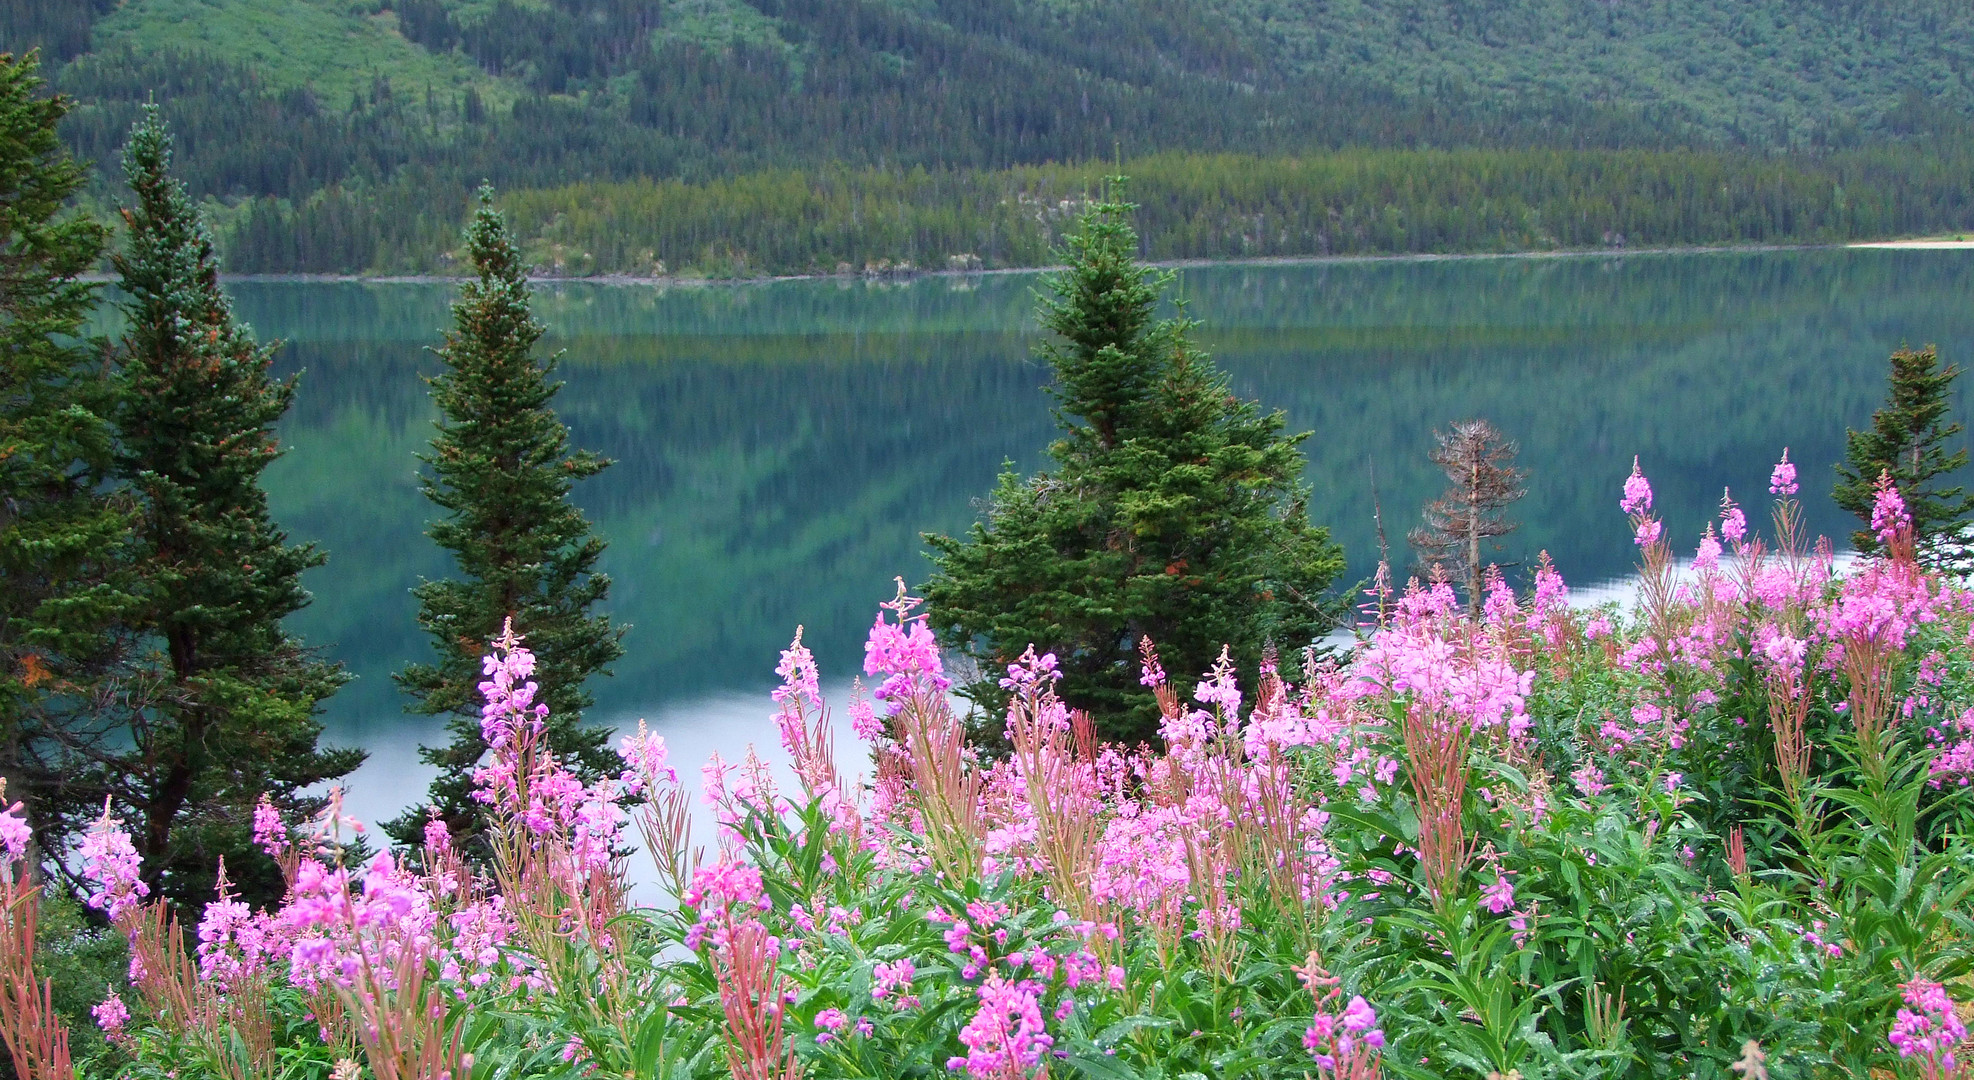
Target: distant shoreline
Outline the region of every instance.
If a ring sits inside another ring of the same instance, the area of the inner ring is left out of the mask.
[[[1817,244],[1694,245],[1644,248],[1605,248],[1515,252],[1415,253],[1163,260],[1150,263],[1153,267],[1182,270],[1216,267],[1262,267],[1368,263],[1605,258],[1830,250],[1974,250],[1974,240],[1938,237]],[[664,288],[710,286],[742,286],[801,281],[904,281],[931,278],[964,278],[1041,273],[1061,270],[1059,265],[972,270],[916,270],[882,273],[817,273],[725,278],[673,275],[654,276],[623,274],[573,275],[530,275],[529,282],[540,284],[583,284]],[[222,282],[237,283],[458,284],[468,277],[434,274],[374,274],[286,273],[282,274],[221,274]],[[112,274],[88,274],[83,280],[114,281]]]
[[[1869,242],[1857,242],[1845,245],[1850,248],[1869,249],[1946,250],[1974,249],[1974,240],[1941,237]]]

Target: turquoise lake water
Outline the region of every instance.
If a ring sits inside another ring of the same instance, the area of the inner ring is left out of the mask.
[[[1768,467],[1786,444],[1801,466],[1813,530],[1843,537],[1853,525],[1826,497],[1846,426],[1864,426],[1883,394],[1886,353],[1902,344],[1937,343],[1951,361],[1974,357],[1974,252],[1814,250],[1593,257],[1375,261],[1187,269],[1173,288],[1237,392],[1286,411],[1292,429],[1307,431],[1312,516],[1332,527],[1360,577],[1376,566],[1375,505],[1396,544],[1444,482],[1427,460],[1434,426],[1482,415],[1520,442],[1530,487],[1500,561],[1527,564],[1546,549],[1573,583],[1608,581],[1628,573],[1634,553],[1615,501],[1635,453],[1653,480],[1672,535],[1690,547],[1728,485],[1748,504],[1761,504]],[[610,613],[630,626],[626,657],[595,686],[598,722],[652,721],[688,760],[764,737],[776,654],[800,622],[830,681],[855,674],[863,634],[894,576],[924,580],[921,532],[964,530],[1004,461],[1033,470],[1053,432],[1034,316],[1035,276],[1007,274],[883,283],[835,280],[685,287],[542,284],[536,297],[566,384],[556,404],[579,444],[618,460],[577,494],[609,546]],[[373,815],[416,800],[424,782],[411,750],[435,725],[404,715],[389,672],[425,651],[407,589],[450,568],[422,533],[431,511],[416,490],[416,457],[432,433],[424,383],[453,290],[444,284],[232,283],[239,313],[264,338],[286,339],[279,367],[302,378],[283,432],[289,453],[266,474],[275,512],[294,537],[321,543],[332,559],[308,578],[317,601],[292,624],[358,675],[326,708],[329,737],[373,750],[354,788]],[[1973,379],[1960,385],[1959,415],[1968,416]]]

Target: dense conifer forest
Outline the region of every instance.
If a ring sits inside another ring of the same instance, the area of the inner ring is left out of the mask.
[[[0,50],[41,49],[55,85],[79,101],[63,129],[73,150],[101,167],[153,95],[180,136],[186,180],[213,218],[230,269],[243,272],[452,272],[471,190],[484,180],[500,188],[527,257],[552,272],[726,275],[1037,264],[1098,176],[1122,163],[1138,178],[1146,252],[1172,258],[1836,240],[1974,228],[1968,177],[1974,174],[1974,15],[1963,4],[1674,0],[1622,5],[1574,0],[668,0],[0,0]]]

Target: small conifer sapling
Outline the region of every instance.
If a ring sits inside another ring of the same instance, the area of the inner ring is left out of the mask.
[[[1875,553],[1880,545],[1870,526],[1879,474],[1887,473],[1904,500],[1912,519],[1913,538],[1923,558],[1944,555],[1943,545],[1954,544],[1964,521],[1974,510],[1974,495],[1965,494],[1963,486],[1939,484],[1939,479],[1965,467],[1970,460],[1967,448],[1948,449],[1964,427],[1949,420],[1949,387],[1961,372],[1959,365],[1941,366],[1935,345],[1919,349],[1900,348],[1889,357],[1889,385],[1885,404],[1874,412],[1869,430],[1848,430],[1845,459],[1836,466],[1838,477],[1832,496],[1839,506],[1857,516],[1865,526],[1852,534],[1853,543],[1861,553]]]

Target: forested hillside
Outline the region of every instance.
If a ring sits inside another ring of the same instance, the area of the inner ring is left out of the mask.
[[[0,0],[0,50],[41,46],[55,84],[81,100],[65,131],[82,155],[109,161],[140,104],[155,94],[180,135],[182,165],[196,193],[209,198],[235,270],[443,270],[472,186],[490,180],[504,191],[536,256],[570,271],[768,272],[981,258],[991,265],[1030,261],[1053,240],[1050,206],[1079,194],[1104,161],[1147,174],[1141,199],[1226,187],[1228,192],[1145,227],[1153,254],[1215,256],[1343,251],[1494,250],[1627,240],[1660,243],[1831,239],[1970,226],[1964,153],[1974,104],[1974,9],[1952,0],[1881,4],[1849,0],[1395,0]],[[1726,186],[1681,192],[1684,208],[1646,223],[1625,210],[1658,193],[1664,162],[1614,151],[1701,151]],[[1466,157],[1359,155],[1367,148],[1469,151]],[[1579,152],[1539,166],[1501,150]],[[730,221],[773,233],[768,243],[723,233]]]

